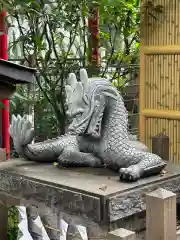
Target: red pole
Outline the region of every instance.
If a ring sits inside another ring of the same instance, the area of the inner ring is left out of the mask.
[[[91,15],[88,20],[89,30],[91,37],[92,49],[92,53],[90,57],[91,57],[90,61],[93,65],[98,66],[100,65],[100,60],[99,45],[99,17],[100,19],[99,13],[99,9],[98,7],[91,10]]]
[[[2,148],[5,148],[6,150],[6,154],[8,160],[10,157],[10,143],[9,126],[10,126],[9,119],[9,100],[3,100],[2,103],[4,104],[5,108],[2,108]],[[3,32],[3,34],[1,33],[0,38],[0,58],[6,60],[8,60],[8,36],[6,23],[5,19],[7,14],[5,10],[3,10],[0,14],[0,32],[2,32]]]

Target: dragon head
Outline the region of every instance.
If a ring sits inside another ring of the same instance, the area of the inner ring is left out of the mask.
[[[77,134],[85,134],[90,135],[94,137],[100,137],[101,133],[101,128],[103,116],[109,99],[118,99],[119,94],[116,88],[106,79],[95,77],[97,78],[89,78],[85,69],[80,69],[80,82],[77,81],[75,74],[70,73],[67,83],[65,87],[66,94],[67,112],[68,117],[73,119],[71,124],[69,127],[69,131],[73,132]]]

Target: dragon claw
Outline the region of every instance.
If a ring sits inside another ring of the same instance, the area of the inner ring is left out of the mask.
[[[139,168],[135,165],[133,165],[127,168],[122,168],[119,170],[119,174],[120,180],[129,181],[131,182],[136,181],[140,178],[140,172]]]

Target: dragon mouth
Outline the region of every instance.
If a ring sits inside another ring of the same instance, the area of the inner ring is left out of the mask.
[[[89,134],[93,137],[98,138],[100,138],[101,134],[101,124],[99,124],[101,123],[97,124],[94,130],[90,133],[87,134]]]
[[[101,102],[101,104],[97,104],[92,115],[87,128],[86,134],[96,138],[100,138],[101,134],[102,124],[103,116],[105,108],[105,102]]]
[[[101,136],[102,115],[101,112],[103,112],[104,108],[102,108],[100,112],[99,109],[96,109],[96,110],[91,117],[84,119],[83,115],[83,113],[82,112],[78,112],[75,116],[76,121],[69,126],[69,131],[75,133],[73,134],[81,135],[83,134],[88,135],[93,137],[98,138]],[[83,118],[84,120],[83,123],[80,121],[82,121]]]
[[[86,121],[83,122],[83,124],[81,124],[82,120],[83,118],[84,120],[83,113],[80,113],[76,115],[74,120],[74,117],[72,123],[69,127],[69,131],[70,131],[78,135],[80,135],[84,134],[87,128],[89,122],[87,118]]]
[[[68,110],[66,113],[66,115],[69,121],[74,119],[75,118],[80,119],[81,118],[84,111],[83,109],[77,109],[79,110],[72,113],[71,111],[71,114]]]
[[[97,123],[97,124],[94,125],[88,128],[87,129],[86,134],[91,136],[95,138],[100,138],[101,134],[102,118],[100,118]]]

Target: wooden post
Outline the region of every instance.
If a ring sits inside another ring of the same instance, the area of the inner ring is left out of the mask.
[[[108,235],[107,240],[136,240],[136,236],[135,232],[130,231],[122,228],[118,229],[117,229],[108,233]]]
[[[152,153],[156,154],[162,158],[164,160],[169,160],[169,137],[165,135],[162,134],[157,136],[152,137]]]
[[[146,195],[146,239],[149,240],[175,240],[176,238],[176,194],[161,188],[160,188]]]

